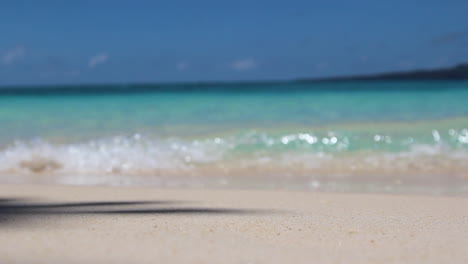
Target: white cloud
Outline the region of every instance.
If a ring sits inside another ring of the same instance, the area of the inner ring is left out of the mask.
[[[5,64],[11,64],[18,60],[23,58],[25,54],[25,50],[23,46],[18,46],[6,51],[4,55],[1,58],[2,63]]]
[[[177,70],[182,71],[186,70],[187,68],[188,70],[189,64],[186,62],[179,62],[176,66]]]
[[[250,70],[256,68],[258,64],[256,60],[252,58],[245,58],[247,59],[243,59],[235,61],[230,65],[232,69],[242,71],[246,70]]]
[[[91,68],[93,68],[98,65],[101,64],[105,63],[108,59],[109,57],[107,53],[101,53],[94,56],[89,59],[88,66]]]

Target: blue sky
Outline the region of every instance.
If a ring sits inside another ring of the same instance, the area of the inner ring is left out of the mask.
[[[0,85],[23,84],[166,82],[287,79],[341,75],[449,66],[462,62],[468,62],[468,0],[428,0],[424,1],[408,0],[377,1],[373,0],[333,1],[294,0],[284,1],[221,1],[116,1],[95,0],[91,1],[3,0],[0,9]]]

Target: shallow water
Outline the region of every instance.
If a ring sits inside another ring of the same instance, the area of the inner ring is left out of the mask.
[[[95,92],[101,87],[87,87],[85,92],[64,93],[59,89],[47,93],[35,92],[0,93],[0,182],[51,182],[79,184],[235,187],[406,192],[464,194],[468,192],[468,82],[342,82],[338,83],[290,84],[251,84],[196,86],[195,90],[180,86],[170,86],[156,91],[140,90],[131,86],[119,91]]]

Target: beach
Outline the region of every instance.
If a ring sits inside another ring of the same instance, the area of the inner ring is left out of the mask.
[[[468,82],[384,81],[345,81],[326,83],[257,83],[152,85],[55,87],[4,89],[0,91],[0,263],[345,263],[468,263],[468,104]]]
[[[394,1],[390,2],[352,1],[336,3],[329,1],[240,1],[29,1],[3,1],[0,11],[0,31],[5,40],[0,42],[0,264],[201,263],[385,264],[418,263],[468,264],[468,29],[465,21],[468,1]]]
[[[468,263],[468,225],[468,196],[434,196],[283,191],[278,190],[188,189],[127,188],[47,185],[27,185],[1,184],[0,189],[0,263],[256,263]]]

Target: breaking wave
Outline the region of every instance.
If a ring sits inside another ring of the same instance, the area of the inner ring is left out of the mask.
[[[368,174],[377,177],[401,175],[420,177],[431,175],[441,175],[445,177],[468,178],[468,152],[466,146],[467,130],[456,132],[456,145],[442,142],[438,133],[433,132],[434,142],[419,143],[414,140],[402,139],[397,140],[386,135],[373,135],[367,140],[330,133],[320,136],[304,133],[300,133],[274,136],[264,133],[252,132],[241,135],[200,139],[164,139],[147,137],[137,134],[130,136],[120,136],[78,143],[53,143],[43,140],[19,141],[0,150],[0,175],[101,175],[153,176],[271,176],[306,177],[310,176],[325,177],[361,177]]]

